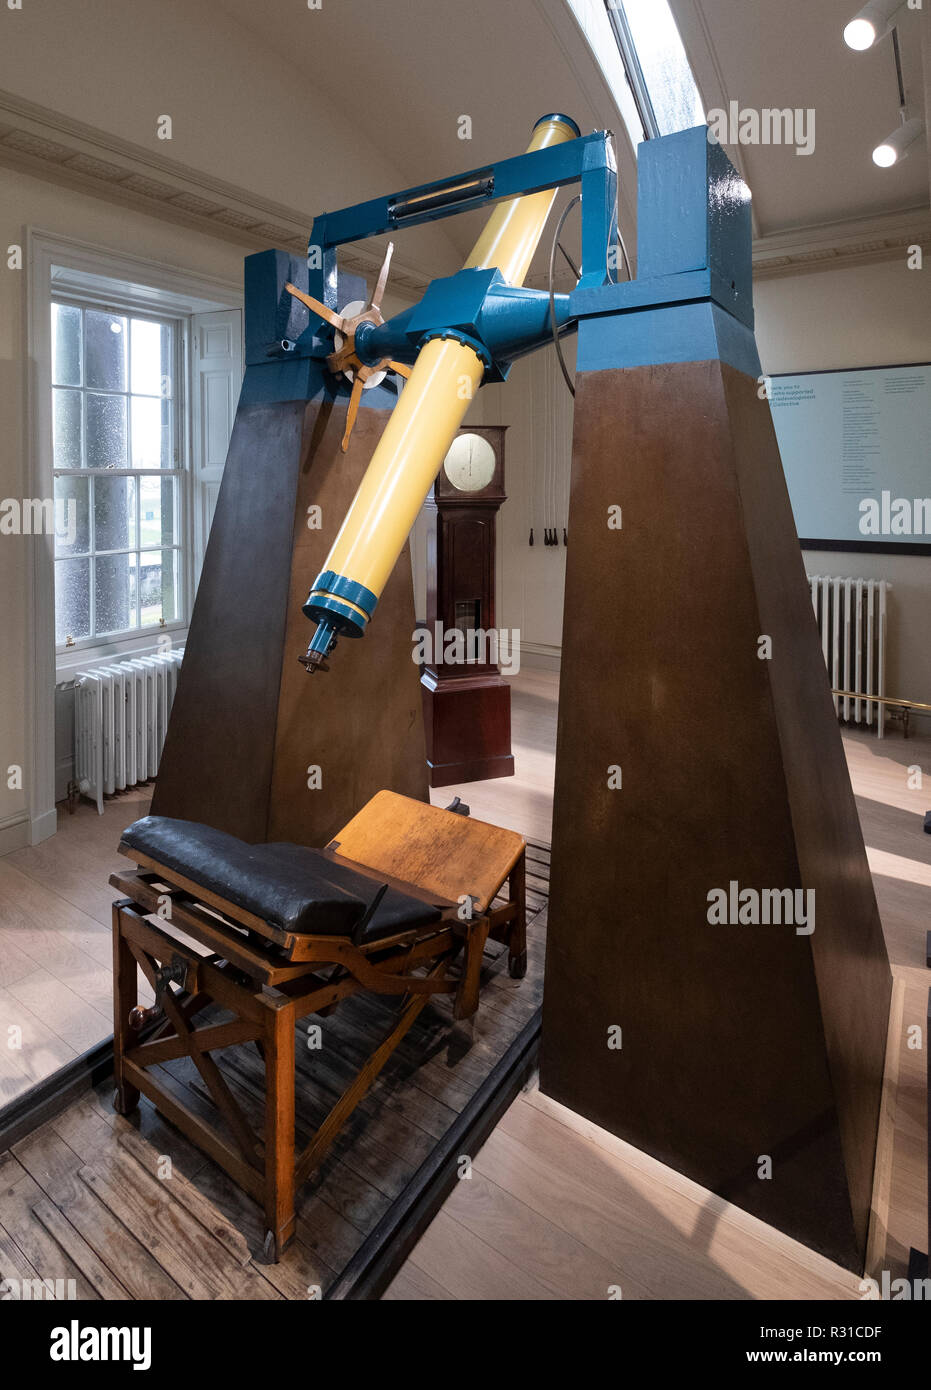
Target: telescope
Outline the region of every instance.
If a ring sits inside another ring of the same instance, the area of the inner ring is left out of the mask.
[[[476,171],[340,213],[342,242],[385,226],[399,228],[457,213],[500,197],[525,175],[529,190],[499,202],[462,269],[454,276],[433,280],[419,304],[384,322],[379,311],[392,251],[391,244],[368,309],[355,303],[339,315],[319,299],[288,284],[288,291],[334,330],[334,349],[326,358],[329,369],[353,382],[342,448],[348,445],[363,388],[392,369],[408,379],[326,560],[302,609],[317,627],[302,661],[308,671],[324,670],[339,637],[362,638],[432,482],[479,387],[486,381],[503,381],[514,358],[540,346],[573,326],[569,295],[528,289],[522,286],[568,165],[553,163],[542,169],[539,155],[580,143],[579,177],[585,164],[614,180],[613,158],[604,132],[587,143],[570,117],[555,112],[536,121],[525,160]],[[616,232],[616,211],[612,202],[606,246]],[[602,254],[600,284],[607,278],[607,256]],[[320,230],[315,222],[312,245]]]
[[[753,332],[750,192],[705,125],[643,142],[637,154],[637,279],[618,280],[617,179],[610,133],[581,134],[566,116],[541,119],[526,153],[316,218],[307,259],[274,249],[248,257],[245,275],[246,370],[154,793],[152,814],[220,830],[252,846],[311,846],[413,884],[388,853],[399,832],[390,811],[365,833],[367,859],[348,850],[358,808],[400,798],[430,817],[421,676],[412,658],[413,578],[403,556],[407,534],[477,388],[506,378],[513,360],[568,331],[578,332],[566,564],[540,1077],[541,1091],[849,1269],[864,1267],[892,979],[855,808]],[[490,220],[463,268],[429,284],[418,303],[385,321],[381,312],[390,255],[370,296],[339,247],[485,207]],[[730,881],[817,892],[817,931],[708,923],[708,890]],[[523,284],[560,186],[581,192],[581,274],[568,295]],[[422,860],[471,901],[480,856],[457,860],[429,828]],[[296,656],[306,648],[306,614],[316,626],[304,664],[318,672],[344,636],[327,678],[308,686]],[[777,1182],[757,1181],[760,1134],[776,1165]],[[605,1048],[607,1029],[623,1024],[624,1049]],[[624,530],[607,525],[607,508],[624,503]],[[759,660],[759,634],[772,634],[772,659]]]

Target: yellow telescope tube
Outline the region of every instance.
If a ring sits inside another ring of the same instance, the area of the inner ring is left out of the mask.
[[[422,348],[303,611],[319,622],[305,661],[309,670],[322,664],[338,633],[361,636],[426,496],[486,370],[480,357],[470,346],[451,337],[431,339]],[[495,210],[465,263],[465,268],[497,268],[511,285],[522,285],[556,195],[555,188],[509,200]],[[575,138],[578,130],[565,116],[551,115],[536,124],[527,153]]]

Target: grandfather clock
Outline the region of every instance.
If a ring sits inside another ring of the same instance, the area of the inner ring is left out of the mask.
[[[453,442],[424,506],[427,522],[427,654],[422,676],[427,755],[432,787],[513,775],[515,766],[510,743],[510,688],[499,672],[496,646],[488,639],[495,631],[495,517],[504,500],[504,426],[476,426],[461,430]]]

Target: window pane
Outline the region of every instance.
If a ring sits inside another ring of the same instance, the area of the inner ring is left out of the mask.
[[[622,0],[660,135],[664,135],[705,123],[705,115],[701,101],[675,21],[666,0]]]
[[[57,562],[55,566],[56,643],[63,646],[69,636],[76,640],[90,635],[90,616],[89,559],[66,559]]]
[[[176,543],[176,503],[175,480],[155,477],[142,477],[140,481],[140,546],[168,546]]]
[[[81,385],[81,310],[73,306],[52,304],[52,380],[55,385],[77,386]]]
[[[81,406],[82,392],[74,390],[56,389],[52,391],[53,439],[53,465],[55,469],[81,468]]]
[[[127,318],[109,313],[87,309],[85,313],[85,385],[91,388],[125,391],[127,387],[126,379],[127,335]]]
[[[131,391],[143,395],[167,397],[171,395],[170,362],[170,330],[169,325],[134,319],[131,324]]]
[[[127,464],[126,398],[121,396],[109,396],[86,393],[85,445],[87,466],[91,468],[125,468]]]
[[[101,634],[113,633],[135,627],[136,555],[101,556],[94,560],[95,567],[96,633]]]
[[[114,478],[96,477],[94,484],[95,550],[103,551],[133,548],[136,544],[136,517],[135,510],[136,480],[132,477],[124,477]]]
[[[90,543],[89,530],[89,480],[85,477],[66,476],[55,479],[55,553],[57,557],[88,552]]]
[[[133,396],[131,400],[132,420],[132,467],[140,469],[157,468],[171,468],[173,464],[170,446],[170,402],[166,399]]]
[[[178,616],[179,561],[178,551],[145,552],[141,555],[140,588],[140,617],[142,626],[157,624],[162,617],[167,622],[175,621]]]
[[[52,435],[55,483],[56,643],[120,634],[139,628],[142,607],[146,626],[180,619],[180,511],[182,498],[177,478],[165,475],[179,466],[172,398],[176,325],[95,307],[57,304],[51,305]],[[137,476],[112,476],[132,468]]]

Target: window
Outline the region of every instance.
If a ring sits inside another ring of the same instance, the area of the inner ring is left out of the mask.
[[[653,138],[706,123],[700,96],[673,16],[666,0],[606,0],[606,5],[646,136]]]
[[[648,134],[653,136],[670,134],[705,122],[705,114],[675,21],[666,0],[610,0],[609,6],[625,62],[637,69],[637,75],[631,78],[636,95],[638,85],[642,85],[647,109],[643,113]],[[629,38],[632,53],[625,52],[624,30]]]
[[[184,621],[182,540],[186,526],[187,474],[183,467],[178,400],[180,321],[56,297],[51,306],[52,453],[55,484],[55,619],[57,648],[84,645]]]
[[[566,0],[608,84],[635,150],[640,141],[706,123],[704,109],[668,0]]]

